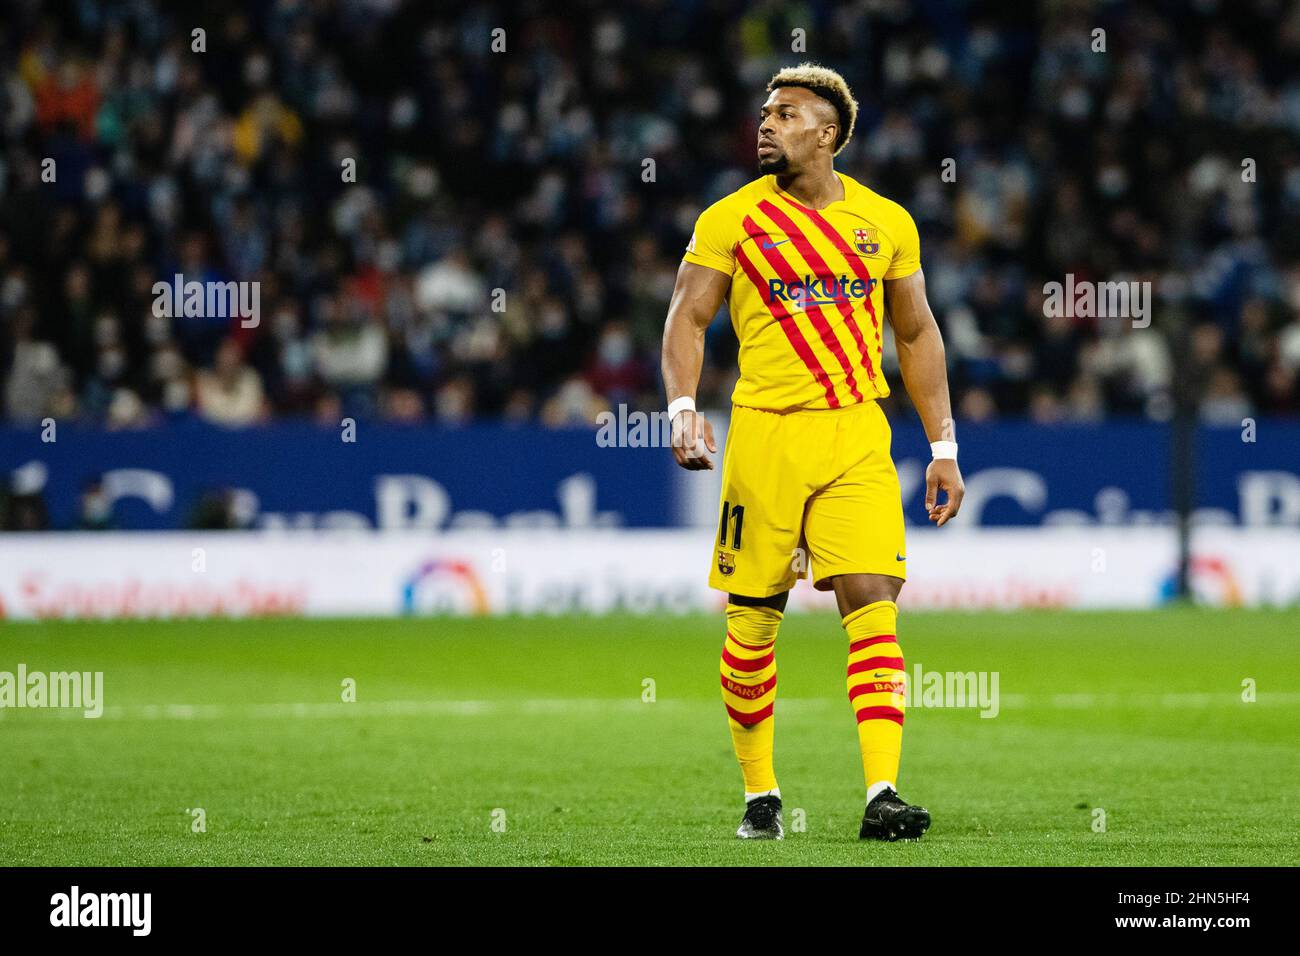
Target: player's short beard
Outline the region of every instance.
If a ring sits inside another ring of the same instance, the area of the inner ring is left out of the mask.
[[[787,155],[783,153],[776,157],[764,160],[760,159],[758,164],[760,173],[765,174],[779,174],[787,171],[789,167],[789,160]]]

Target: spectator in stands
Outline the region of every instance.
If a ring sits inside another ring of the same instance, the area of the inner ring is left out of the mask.
[[[340,395],[345,413],[351,415],[372,415],[377,405],[377,388],[387,364],[388,341],[383,331],[360,312],[350,310],[348,302],[327,295],[319,303],[323,324],[313,337],[311,342],[316,374]]]
[[[213,369],[198,372],[195,387],[195,408],[201,417],[218,424],[240,426],[255,423],[265,416],[265,400],[261,381],[256,371],[244,363],[240,347],[233,338],[227,338],[219,347]]]
[[[4,389],[6,418],[21,425],[35,423],[56,411],[56,399],[67,386],[68,372],[61,362],[57,351],[51,342],[34,340],[35,314],[31,308],[23,308],[14,318],[12,325],[13,340],[10,350],[11,356]]]

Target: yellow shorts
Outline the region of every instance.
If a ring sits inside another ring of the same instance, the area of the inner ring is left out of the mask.
[[[811,410],[779,413],[734,405],[724,448],[720,513],[709,586],[748,597],[765,597],[788,590],[811,569],[815,588],[829,591],[831,576],[853,573],[883,574],[906,579],[904,526],[899,483],[890,452],[891,428],[876,401],[831,410]]]

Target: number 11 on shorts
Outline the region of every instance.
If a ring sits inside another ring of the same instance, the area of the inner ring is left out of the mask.
[[[726,547],[729,520],[733,525],[731,550],[741,550],[741,539],[744,510],[743,504],[730,507],[730,503],[724,500],[722,504],[718,541],[719,547]]]

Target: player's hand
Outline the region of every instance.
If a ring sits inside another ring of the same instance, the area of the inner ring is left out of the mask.
[[[717,449],[712,426],[702,413],[690,410],[682,410],[672,420],[671,444],[673,455],[679,465],[688,470],[710,470],[714,468],[712,460],[705,451],[716,453]]]
[[[964,497],[964,485],[957,463],[954,459],[937,459],[931,461],[926,472],[926,490],[925,505],[930,520],[940,527],[957,515]],[[940,490],[946,492],[947,500],[941,504],[937,504],[937,495]]]

